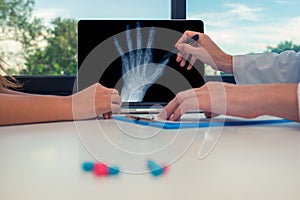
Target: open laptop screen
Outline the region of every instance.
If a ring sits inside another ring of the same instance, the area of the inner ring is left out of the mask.
[[[192,88],[201,87],[204,83],[203,75],[204,73],[204,68],[203,64],[197,61],[194,68],[188,71],[185,67],[180,67],[176,60],[176,54],[168,54],[172,56],[164,56],[169,52],[175,49],[174,45],[181,36],[184,31],[191,30],[203,32],[203,22],[200,20],[80,20],[78,23],[78,89],[81,90],[96,82],[100,82],[104,86],[117,89],[120,93],[124,103],[132,102],[132,104],[146,103],[153,104],[163,104],[170,101],[178,92]]]

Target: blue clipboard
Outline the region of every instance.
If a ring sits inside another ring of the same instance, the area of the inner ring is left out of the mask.
[[[196,122],[184,122],[180,121],[176,122],[169,122],[151,121],[147,121],[132,119],[128,118],[124,116],[114,116],[113,118],[116,120],[147,126],[149,126],[166,129],[170,129],[191,128],[211,127],[226,126],[238,126],[257,125],[270,124],[285,123],[292,122],[292,121],[284,119],[275,119],[255,120],[231,120],[222,122],[214,121],[202,121],[200,120]]]

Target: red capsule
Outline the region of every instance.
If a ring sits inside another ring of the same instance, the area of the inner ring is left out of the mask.
[[[94,164],[93,173],[98,176],[108,176],[109,174],[109,170],[108,166],[105,165],[105,164],[98,162]]]

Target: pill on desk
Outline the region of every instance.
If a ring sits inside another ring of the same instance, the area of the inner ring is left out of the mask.
[[[115,166],[110,166],[108,169],[108,174],[111,175],[118,175],[120,171],[119,167]]]
[[[93,173],[98,176],[107,176],[108,174],[108,168],[105,164],[98,162],[94,164]]]
[[[148,161],[147,165],[149,170],[150,170],[150,173],[154,176],[159,176],[163,174],[165,170],[164,171],[164,167],[162,167],[153,161],[152,160],[148,160]]]
[[[82,165],[82,169],[85,171],[89,172],[93,170],[94,166],[94,163],[92,162],[84,162]]]

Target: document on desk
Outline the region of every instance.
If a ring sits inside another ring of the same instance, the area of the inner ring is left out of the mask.
[[[147,126],[150,126],[159,128],[170,129],[193,128],[209,127],[230,126],[235,126],[258,125],[268,124],[283,123],[287,123],[292,121],[279,118],[263,119],[265,118],[259,119],[250,119],[236,118],[224,117],[220,117],[209,119],[204,117],[198,118],[183,118],[179,121],[171,121],[165,120],[167,121],[156,120],[155,116],[149,115],[150,116],[142,115],[129,115],[123,116],[118,116],[112,117],[116,120]]]

